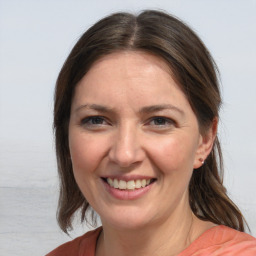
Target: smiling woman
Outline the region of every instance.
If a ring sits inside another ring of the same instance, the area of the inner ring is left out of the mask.
[[[117,13],[105,18],[97,23],[84,34],[75,46],[60,72],[56,87],[54,120],[56,139],[56,148],[61,187],[58,214],[59,225],[65,233],[72,227],[72,217],[77,210],[81,210],[82,221],[86,220],[86,213],[90,207],[99,214],[103,226],[53,250],[49,255],[84,255],[88,256],[117,255],[231,255],[256,255],[256,242],[254,238],[244,233],[244,219],[238,208],[228,197],[222,183],[221,173],[222,161],[220,147],[217,136],[218,112],[221,102],[216,73],[216,67],[209,53],[201,41],[187,26],[177,19],[163,12],[146,11],[137,16],[126,13]]]
[[[161,222],[168,223],[162,215],[170,217],[181,203],[185,208],[188,203],[188,195],[187,190],[193,168],[198,168],[201,164],[198,158],[206,158],[214,137],[211,133],[205,141],[201,137],[196,117],[184,94],[173,80],[164,61],[150,54],[141,52],[123,52],[113,53],[103,57],[92,66],[88,72],[77,85],[71,107],[71,112],[69,126],[69,146],[75,179],[80,189],[90,205],[101,217],[101,222],[111,224],[116,227],[138,228],[146,225]],[[95,104],[99,106],[102,102],[107,108],[79,108],[83,105]],[[136,182],[138,188],[134,190]],[[129,199],[133,201],[124,202]],[[171,197],[167,197],[168,193]]]

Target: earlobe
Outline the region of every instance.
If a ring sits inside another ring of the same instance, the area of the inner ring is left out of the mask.
[[[200,136],[199,146],[198,147],[195,157],[194,164],[193,168],[196,169],[202,166],[210,153],[213,147],[217,132],[218,123],[218,119],[217,117],[213,119],[212,123],[207,132]]]
[[[203,166],[204,162],[204,159],[203,158],[199,158],[199,160],[202,164]]]

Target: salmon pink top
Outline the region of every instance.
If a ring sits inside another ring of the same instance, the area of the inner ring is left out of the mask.
[[[245,233],[237,231],[225,226],[221,225],[212,228],[206,231],[193,242],[192,242],[190,246],[176,256],[256,256],[256,239],[253,237]],[[45,256],[95,256],[95,252],[97,239],[102,229],[101,227],[89,232],[84,235],[62,245],[54,250]]]

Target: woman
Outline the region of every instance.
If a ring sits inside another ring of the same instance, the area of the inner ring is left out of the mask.
[[[244,233],[244,219],[238,208],[228,197],[221,178],[222,162],[220,146],[217,137],[218,113],[221,101],[216,72],[216,66],[205,46],[190,28],[176,18],[159,11],[145,11],[137,16],[126,13],[117,13],[103,19],[90,28],[80,39],[71,52],[58,77],[55,95],[54,122],[56,138],[56,148],[61,187],[58,214],[59,225],[65,233],[72,227],[72,218],[79,209],[83,222],[90,209],[98,213],[102,223],[101,227],[57,248],[48,255],[84,255],[88,256],[119,255],[180,255],[256,255],[256,239]]]

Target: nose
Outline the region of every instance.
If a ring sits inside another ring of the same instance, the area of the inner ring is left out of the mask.
[[[109,152],[109,159],[120,167],[124,168],[131,167],[132,165],[140,163],[143,160],[144,156],[144,151],[140,142],[137,130],[133,127],[127,125],[123,125],[125,126],[119,128],[115,134],[114,137],[111,148]]]

